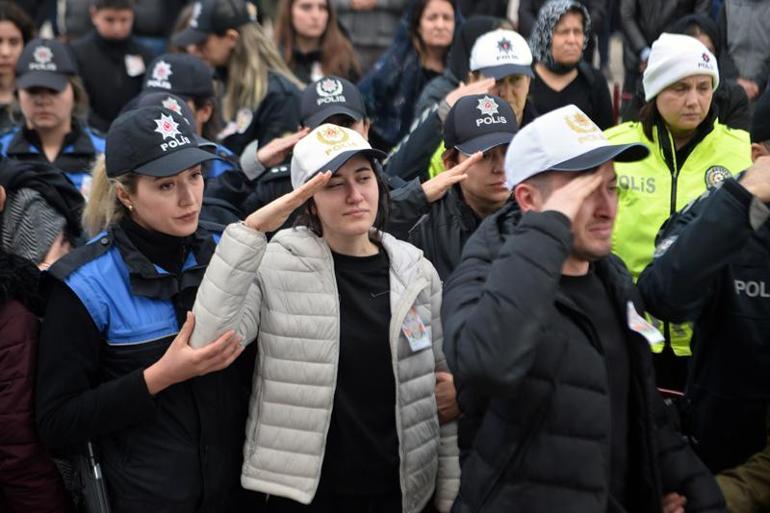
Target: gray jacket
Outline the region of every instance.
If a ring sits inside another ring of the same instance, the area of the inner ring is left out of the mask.
[[[371,10],[365,11],[359,11],[352,8],[350,0],[331,0],[332,6],[336,11],[338,19],[348,33],[354,46],[370,46],[384,48],[389,47],[393,40],[403,13],[408,2],[407,0],[376,0],[377,6]]]
[[[226,228],[199,289],[194,308],[196,327],[190,344],[199,347],[229,329],[235,329],[247,342],[257,338],[258,354],[249,409],[241,482],[245,488],[282,496],[309,505],[319,484],[336,385],[340,327],[339,302],[331,252],[326,242],[305,228],[281,230],[268,244],[264,234],[237,223]],[[384,233],[380,240],[390,260],[391,313],[390,340],[396,386],[396,426],[400,448],[400,472],[403,512],[419,513],[436,490],[436,504],[440,511],[449,511],[459,486],[459,466],[455,422],[439,427],[435,397],[435,371],[447,369],[442,349],[442,330],[440,318],[441,284],[436,271],[417,248]],[[431,332],[433,346],[414,352],[401,328],[407,313],[414,309]]]

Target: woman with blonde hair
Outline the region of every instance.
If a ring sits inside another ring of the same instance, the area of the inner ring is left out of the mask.
[[[221,98],[222,114],[226,125],[218,137],[224,145],[237,154],[241,153],[246,145],[254,140],[258,140],[261,147],[277,137],[297,130],[299,126],[299,104],[301,83],[293,74],[282,59],[274,44],[256,21],[250,5],[243,0],[204,0],[195,4],[189,26],[173,38],[174,45],[184,48],[200,57],[216,70],[224,83],[224,92]]]
[[[330,0],[280,0],[276,27],[276,40],[284,60],[299,79],[306,83],[314,82],[326,75],[335,75],[355,82],[360,78],[361,68],[356,54],[350,41],[343,33],[338,24],[335,11]]]
[[[243,349],[230,331],[200,351],[187,345],[195,321],[189,312],[199,284],[215,246],[215,238],[198,224],[204,185],[201,164],[217,157],[199,148],[191,125],[175,112],[161,107],[146,107],[124,113],[114,121],[108,134],[105,166],[96,170],[96,187],[86,213],[94,209],[109,226],[89,242],[56,262],[49,270],[49,296],[38,349],[37,422],[42,442],[66,455],[77,455],[90,441],[96,449],[113,513],[226,511],[237,489],[247,390],[242,384],[251,371],[232,364]]]

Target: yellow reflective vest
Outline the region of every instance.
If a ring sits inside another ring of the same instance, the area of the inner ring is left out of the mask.
[[[750,140],[747,131],[731,129],[715,120],[713,130],[699,142],[683,163],[676,162],[675,151],[673,158],[673,172],[667,165],[659,138],[668,137],[671,149],[675,147],[669,131],[653,128],[653,142],[646,138],[640,122],[627,122],[604,131],[606,135],[613,144],[640,142],[649,147],[650,155],[642,161],[630,163],[614,163],[618,178],[619,204],[613,235],[613,252],[623,259],[636,280],[641,272],[652,259],[655,248],[655,237],[664,222],[674,213],[707,190],[729,176],[733,176],[751,166]],[[674,353],[679,356],[690,356],[691,326],[670,324],[668,336]],[[657,353],[663,350],[663,342],[651,348]],[[657,328],[663,324],[656,321]]]

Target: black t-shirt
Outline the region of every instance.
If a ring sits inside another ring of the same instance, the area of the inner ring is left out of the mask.
[[[625,504],[628,467],[628,409],[630,378],[630,367],[623,319],[619,315],[607,291],[592,268],[585,276],[562,276],[560,285],[562,290],[590,319],[595,329],[604,352],[609,383],[611,430],[611,446],[610,491],[613,497],[621,504]]]
[[[611,98],[604,77],[596,71],[593,87],[598,89],[594,92],[588,79],[579,71],[575,79],[560,91],[556,91],[546,84],[536,72],[530,86],[530,96],[538,113],[543,114],[570,104],[576,105],[603,130],[613,126]]]
[[[384,493],[399,489],[399,446],[396,428],[396,387],[389,341],[390,309],[389,262],[386,252],[381,249],[377,255],[366,257],[354,257],[333,253],[335,273],[340,301],[340,341],[338,373],[330,428],[328,434],[319,490],[326,493],[359,494]]]

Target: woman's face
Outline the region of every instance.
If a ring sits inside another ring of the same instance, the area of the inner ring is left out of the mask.
[[[74,92],[72,86],[69,82],[65,89],[60,92],[42,87],[35,87],[19,90],[19,103],[28,128],[36,130],[49,130],[67,126],[70,122],[74,107]]]
[[[421,15],[418,29],[418,33],[424,44],[428,47],[448,48],[452,42],[454,31],[454,10],[452,4],[445,0],[429,0]]]
[[[712,77],[708,75],[694,75],[685,78],[669,86],[659,93],[655,99],[657,108],[659,112],[672,134],[685,134],[694,130],[706,117],[709,111],[713,94],[712,85]]]
[[[334,174],[324,188],[313,196],[317,215],[322,225],[324,236],[336,238],[361,236],[368,233],[375,221],[379,205],[379,188],[371,162],[366,157],[359,155],[352,158],[347,162]]]
[[[309,39],[316,39],[321,37],[324,33],[328,24],[329,12],[326,0],[295,0],[292,5],[291,10],[291,20],[293,28],[298,36]]]
[[[238,38],[237,31],[230,29],[228,32],[221,36],[217,34],[211,34],[201,43],[195,47],[194,51],[190,52],[204,60],[212,67],[222,67],[227,65]]]
[[[22,52],[24,45],[22,33],[14,23],[7,21],[0,21],[0,76],[14,76],[16,64]]]
[[[134,221],[144,228],[169,235],[181,237],[191,235],[197,230],[199,214],[201,208],[204,183],[201,166],[197,165],[173,176],[161,178],[142,176],[138,178],[135,194],[124,192],[118,194],[124,205],[131,205],[131,216]]]
[[[583,29],[583,16],[574,12],[567,12],[560,18],[559,22],[555,25],[552,36],[552,40],[551,51],[553,59],[557,63],[570,65],[579,62],[582,57],[583,48],[585,36]]]

